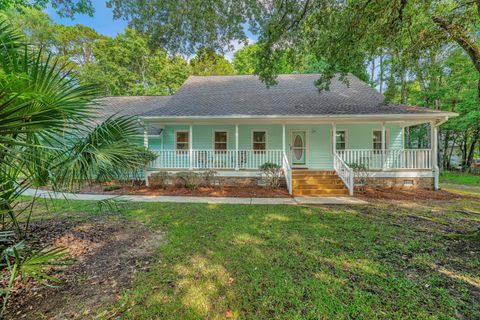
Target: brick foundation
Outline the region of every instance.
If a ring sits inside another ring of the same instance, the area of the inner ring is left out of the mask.
[[[411,188],[417,188],[433,190],[434,188],[434,177],[398,177],[394,178],[386,177],[376,177],[374,178],[368,178],[365,185],[369,187],[382,188],[393,188],[391,187],[400,188],[408,187]],[[360,183],[359,179],[355,178],[355,184]]]
[[[212,180],[215,185],[227,186],[232,187],[239,186],[237,187],[248,186],[265,186],[265,181],[260,177],[232,177],[218,176],[218,175]],[[164,180],[165,185],[174,185],[179,184],[178,178],[173,174]],[[158,186],[159,184],[155,177],[149,175],[149,186]],[[286,186],[285,178],[281,178],[281,186]]]

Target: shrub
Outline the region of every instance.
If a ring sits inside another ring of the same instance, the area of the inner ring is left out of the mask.
[[[260,169],[262,173],[262,177],[266,183],[267,187],[274,188],[278,188],[280,185],[280,180],[282,176],[282,168],[279,164],[271,163],[268,162],[263,164],[258,168]]]
[[[357,189],[363,190],[369,183],[369,174],[368,167],[363,164],[353,163],[349,163],[348,165],[353,171],[354,176],[356,179],[355,185]]]
[[[214,186],[215,184],[215,179],[218,172],[213,170],[206,170],[201,174],[203,178],[203,185],[207,187]]]
[[[160,171],[162,172],[156,172],[150,175],[149,180],[150,186],[153,188],[164,188],[166,187],[168,182],[171,178],[171,174],[165,171]]]
[[[198,188],[198,187],[202,182],[202,175],[194,172],[178,172],[176,175],[180,182],[182,186],[190,190],[194,190]]]
[[[112,191],[117,190],[121,188],[121,186],[117,185],[113,184],[115,185],[108,185],[103,187],[103,191]]]

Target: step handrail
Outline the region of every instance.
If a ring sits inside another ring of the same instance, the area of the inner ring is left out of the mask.
[[[354,174],[353,169],[348,166],[339,155],[340,154],[336,153],[334,155],[334,168],[336,172],[347,188],[348,188],[350,197],[351,196],[353,196],[354,190]]]
[[[284,150],[283,155],[282,167],[283,169],[285,178],[288,191],[291,196],[292,193],[292,184],[293,186],[292,179],[292,170],[290,165],[288,159],[286,152]]]

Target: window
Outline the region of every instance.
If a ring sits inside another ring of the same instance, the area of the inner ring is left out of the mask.
[[[382,148],[382,130],[373,130],[373,149],[376,150],[381,150]],[[388,138],[388,131],[385,132],[386,142],[386,146],[387,148]]]
[[[189,132],[187,131],[176,131],[175,136],[175,148],[180,151],[183,150],[188,150],[189,148]]]
[[[252,144],[253,150],[264,151],[266,150],[266,131],[253,131],[253,140]]]
[[[345,150],[346,148],[346,130],[337,130],[336,133],[336,150]]]
[[[228,149],[227,148],[228,135],[226,131],[215,131],[214,134],[214,150],[217,152],[224,152]]]

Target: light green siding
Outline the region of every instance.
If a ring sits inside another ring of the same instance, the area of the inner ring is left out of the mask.
[[[282,150],[282,125],[239,125],[239,149],[248,150],[253,149],[252,144],[252,139],[253,131],[266,131],[267,135],[267,149],[274,150]]]
[[[308,150],[307,155],[307,167],[312,168],[327,169],[331,169],[333,165],[332,148],[332,128],[330,124],[310,125],[289,125],[286,126],[286,149],[287,155],[290,155],[290,147],[291,131],[300,129],[306,131],[307,143]],[[257,125],[239,125],[239,150],[252,150],[252,132],[256,130],[265,130],[267,133],[267,149],[272,150],[282,150],[282,125]],[[214,134],[215,130],[225,130],[228,134],[228,149],[235,150],[235,125],[192,125],[193,137],[193,149],[198,150],[213,150]],[[346,149],[372,149],[373,145],[373,129],[381,130],[381,124],[377,124],[337,124],[337,129],[345,129],[347,132]],[[180,130],[189,131],[189,125],[166,125],[162,133],[162,137],[153,135],[149,135],[149,148],[152,150],[174,150],[175,146],[175,131]],[[400,126],[392,124],[386,125],[388,142],[387,147],[391,149],[401,149],[403,146],[403,132]]]

